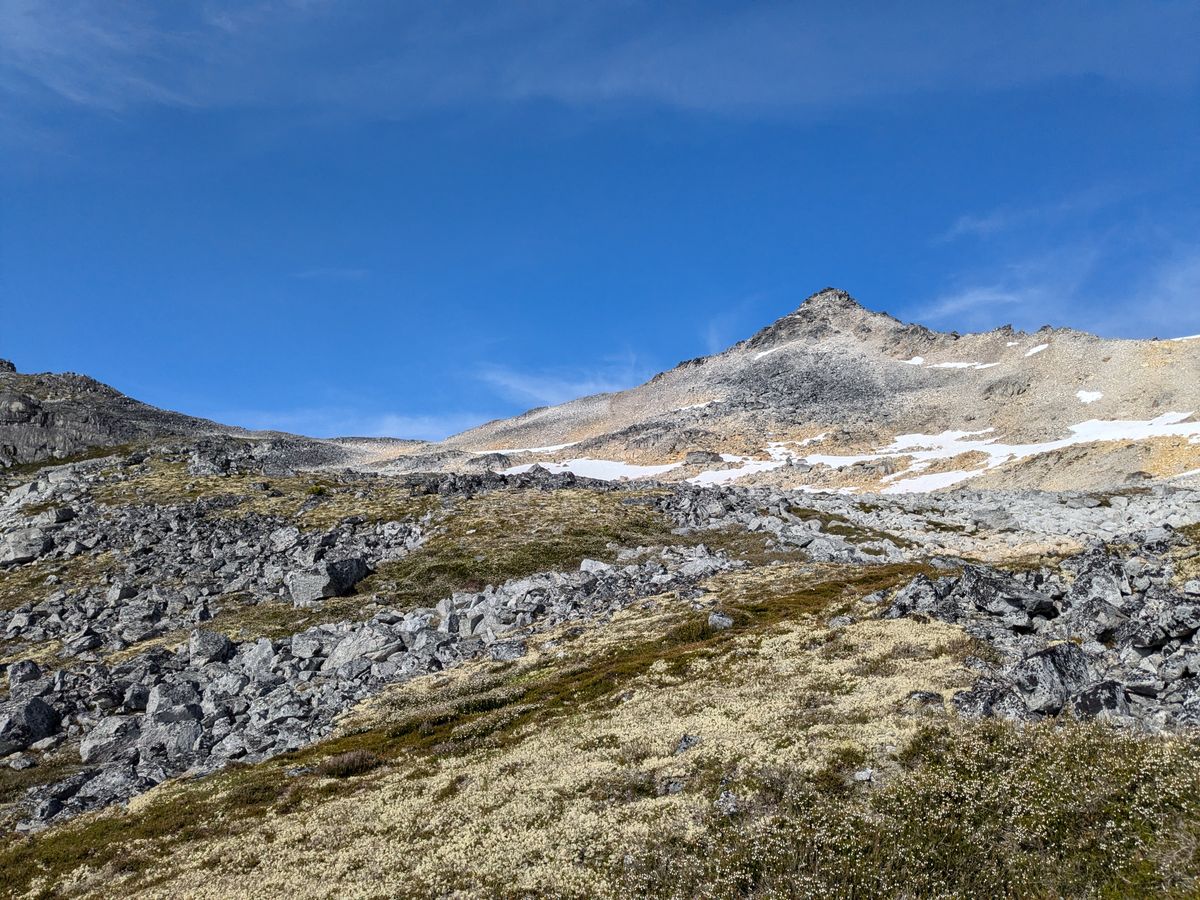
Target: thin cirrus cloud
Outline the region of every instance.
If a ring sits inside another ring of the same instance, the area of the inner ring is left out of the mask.
[[[445,414],[414,414],[391,412],[364,412],[342,407],[313,407],[281,410],[226,410],[209,415],[216,420],[252,430],[280,431],[318,437],[389,437],[428,440],[440,440],[495,418],[495,414],[468,412],[449,412]]]
[[[637,362],[634,357],[622,360],[609,360],[590,370],[551,370],[529,371],[498,365],[485,366],[479,373],[480,380],[487,385],[500,397],[512,403],[539,406],[554,405],[587,396],[624,390],[637,385],[653,374],[653,370]]]
[[[1179,336],[1200,331],[1200,253],[1182,247],[1137,267],[1138,277],[1116,285],[1100,277],[1105,248],[1098,246],[1063,247],[992,270],[961,275],[956,285],[910,310],[913,319],[932,326],[987,330],[1007,323],[1029,331],[1045,325],[1077,327],[1108,337],[1142,338]]]
[[[1026,232],[1032,229],[1062,227],[1110,210],[1120,204],[1145,192],[1146,185],[1122,184],[1106,184],[1094,186],[1079,192],[1038,204],[1019,206],[1006,205],[980,213],[967,213],[958,217],[948,229],[935,238],[934,243],[948,243],[964,238],[990,239],[1018,229]]]
[[[751,4],[722,7],[661,6],[647,3],[498,5],[365,2],[348,9],[322,0],[239,3],[184,3],[0,0],[0,94],[8,105],[39,105],[49,94],[68,104],[112,112],[147,105],[217,108],[271,107],[337,109],[388,116],[450,105],[546,100],[572,107],[631,102],[724,114],[782,113],[862,102],[916,92],[1006,89],[1062,78],[1095,77],[1155,91],[1195,85],[1200,71],[1191,37],[1200,27],[1200,6],[1189,3],[1158,3],[1152,17],[1141,2],[976,5],[930,1],[865,11],[860,5]]]

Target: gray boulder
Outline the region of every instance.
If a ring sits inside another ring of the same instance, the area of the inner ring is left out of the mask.
[[[275,552],[281,553],[290,550],[299,544],[300,536],[299,528],[292,526],[286,526],[278,529],[272,532],[269,537],[269,541],[272,548]]]
[[[970,598],[978,610],[1004,618],[1034,616],[1054,616],[1057,611],[1051,599],[1043,594],[1029,589],[1012,579],[995,572],[989,572],[975,566],[965,566],[963,576],[953,591],[957,594]]]
[[[141,756],[161,755],[176,765],[185,765],[192,760],[200,747],[203,736],[203,729],[197,721],[178,721],[156,724],[143,730],[138,740],[138,748]]]
[[[187,683],[179,683],[175,684],[161,683],[151,689],[146,705],[146,716],[151,722],[162,723],[193,722],[201,719],[200,695],[192,685]]]
[[[524,656],[527,652],[525,640],[517,639],[494,642],[489,648],[489,655],[492,660],[499,661],[514,661]]]
[[[130,755],[136,747],[140,734],[139,723],[133,717],[111,716],[105,718],[82,739],[80,746],[81,761],[86,764],[105,762]]]
[[[40,528],[28,528],[16,530],[0,537],[0,565],[9,565],[27,563],[35,560],[51,550],[54,545],[53,539]]]
[[[1105,681],[1090,687],[1071,698],[1071,707],[1077,718],[1098,718],[1119,721],[1129,720],[1130,714],[1127,692],[1120,683],[1113,681]]]
[[[709,627],[715,630],[724,630],[732,627],[735,621],[727,614],[717,611],[713,611],[708,615],[707,622]]]
[[[41,677],[41,670],[37,663],[31,660],[22,660],[9,665],[7,672],[7,676],[10,692],[18,685],[34,681]]]
[[[10,701],[0,706],[0,757],[27,748],[32,744],[55,733],[59,726],[61,716],[38,696],[27,699]]]
[[[1031,718],[1029,710],[1019,693],[1008,684],[994,679],[981,678],[969,690],[959,691],[952,699],[952,703],[957,712],[965,718],[975,718],[994,717],[1018,720],[1023,720]]]
[[[1017,665],[1012,674],[1013,681],[1024,695],[1025,702],[1029,709],[1037,713],[1056,714],[1061,710],[1070,696],[1084,689],[1091,680],[1090,666],[1086,654],[1072,643],[1059,643],[1033,654]]]
[[[202,666],[213,662],[227,660],[233,651],[233,646],[229,639],[222,633],[203,629],[192,630],[189,640],[189,656],[193,665]]]
[[[347,595],[359,581],[366,577],[369,572],[366,562],[359,556],[346,559],[318,564],[309,568],[291,572],[286,576],[285,582],[295,606],[303,606],[315,603],[325,598]]]

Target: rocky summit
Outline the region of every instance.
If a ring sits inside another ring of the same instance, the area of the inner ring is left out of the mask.
[[[830,288],[725,353],[686,362],[640,386],[486,424],[442,442],[338,440],[246,431],[148,407],[80,375],[24,375],[0,362],[0,893],[12,897],[746,897],[1196,896],[1200,877],[1200,340],[1111,341],[1064,328],[948,335],[898,321]]]

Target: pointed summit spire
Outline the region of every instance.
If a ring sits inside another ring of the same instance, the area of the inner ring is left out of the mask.
[[[746,341],[744,347],[758,350],[797,340],[819,341],[834,335],[852,335],[858,338],[883,330],[890,331],[904,326],[890,315],[866,309],[846,291],[832,287],[827,287],[806,298],[795,311],[778,320]]]
[[[846,291],[832,287],[827,287],[805,298],[797,312],[804,310],[813,311],[831,309],[865,309]]]

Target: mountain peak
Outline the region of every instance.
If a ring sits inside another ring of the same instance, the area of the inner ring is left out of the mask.
[[[795,313],[808,312],[824,312],[828,310],[844,311],[849,310],[867,310],[846,291],[832,287],[827,287],[806,298]]]
[[[851,334],[861,337],[884,327],[890,330],[902,324],[889,315],[867,309],[846,291],[831,287],[827,287],[806,298],[795,311],[779,319],[750,338],[742,346],[751,349],[761,349],[796,340],[818,341],[836,334]]]

